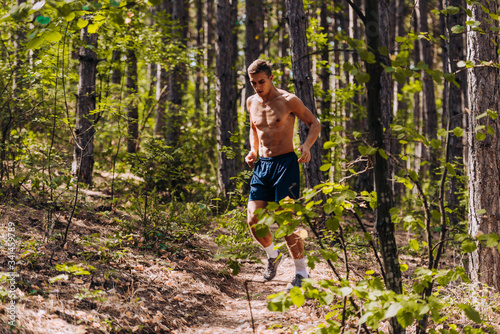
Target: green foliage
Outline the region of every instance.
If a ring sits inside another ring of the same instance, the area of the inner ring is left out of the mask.
[[[63,271],[75,276],[82,275],[90,275],[92,270],[93,272],[96,268],[90,265],[83,263],[74,263],[66,262],[68,263],[58,264],[56,266],[56,270],[59,271]]]

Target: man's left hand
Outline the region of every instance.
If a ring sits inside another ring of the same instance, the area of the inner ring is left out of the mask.
[[[301,155],[299,159],[298,158],[298,162],[303,163],[309,162],[311,158],[310,148],[306,146],[303,145],[298,148],[298,151],[301,152]]]

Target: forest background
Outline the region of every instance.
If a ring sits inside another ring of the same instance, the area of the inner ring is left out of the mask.
[[[332,310],[315,331],[326,334],[356,329],[370,334],[385,322],[390,333],[402,333],[409,327],[420,333],[495,332],[499,298],[488,299],[500,288],[499,228],[500,214],[500,167],[498,63],[499,10],[497,1],[426,0],[414,1],[263,1],[214,0],[122,1],[41,0],[37,1],[4,1],[0,11],[0,186],[5,237],[1,240],[5,269],[1,301],[8,307],[18,296],[9,289],[47,298],[53,286],[101,271],[92,265],[117,261],[110,255],[136,251],[175,254],[184,242],[215,226],[223,232],[216,237],[220,257],[235,276],[246,261],[255,260],[255,248],[245,229],[245,209],[251,173],[242,161],[249,148],[246,98],[253,93],[245,69],[257,57],[272,61],[275,85],[295,93],[322,122],[322,133],[312,151],[312,161],[303,166],[303,198],[269,206],[257,227],[264,234],[277,221],[276,237],[292,233],[299,225],[307,228],[318,247],[308,253],[309,267],[326,260],[333,277],[271,296],[268,309],[283,311],[311,300]],[[77,220],[94,214],[113,223],[113,235],[103,244],[79,232]],[[359,248],[371,249],[374,266],[360,279],[349,275],[350,261]],[[447,289],[460,286],[478,298],[465,301],[444,301]],[[45,287],[38,287],[20,274],[24,269],[45,272]],[[443,311],[450,305],[471,322],[459,326]],[[79,298],[96,301],[103,292],[91,286]],[[19,214],[28,207],[40,214],[24,224]],[[420,260],[413,268],[400,259],[408,253]],[[298,125],[297,147],[307,134],[307,126]],[[100,252],[71,252],[86,243]],[[105,331],[128,330],[108,320]],[[101,273],[105,282],[120,279],[118,274]],[[5,322],[5,328],[19,328],[19,318]],[[397,241],[396,234],[404,231],[407,237]],[[146,333],[154,327],[139,325]],[[30,225],[38,232],[29,236]]]

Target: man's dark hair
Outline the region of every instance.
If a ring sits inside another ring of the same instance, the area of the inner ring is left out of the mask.
[[[255,74],[263,72],[269,77],[273,74],[272,73],[271,64],[267,61],[262,59],[258,59],[253,62],[250,65],[247,70],[248,74]]]

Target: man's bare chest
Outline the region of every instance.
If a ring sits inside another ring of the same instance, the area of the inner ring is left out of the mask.
[[[281,103],[270,104],[260,103],[254,103],[250,111],[252,117],[252,121],[257,129],[273,128],[277,128],[285,126],[289,126],[289,124],[294,122],[295,117],[285,105]]]

